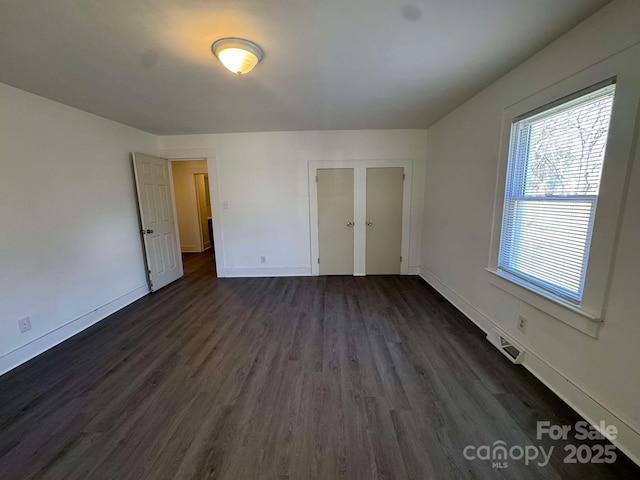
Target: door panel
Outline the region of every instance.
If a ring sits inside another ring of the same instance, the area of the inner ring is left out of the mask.
[[[353,226],[354,204],[354,170],[350,168],[317,169],[318,226],[319,254],[320,261],[319,268],[320,275],[353,275],[354,269],[354,230]]]
[[[167,160],[138,153],[134,153],[133,158],[134,170],[140,215],[150,287],[154,291],[183,276],[182,262],[175,233],[176,229],[169,178]]]
[[[367,168],[366,177],[366,209],[367,217],[366,240],[366,274],[400,274],[401,265],[402,222],[404,169],[400,167],[387,167],[383,168]]]

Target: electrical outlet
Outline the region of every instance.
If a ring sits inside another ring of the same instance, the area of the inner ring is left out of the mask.
[[[225,201],[222,202],[223,208],[223,209],[227,209],[231,208],[229,206],[229,202],[225,200]]]
[[[25,318],[18,320],[19,329],[22,334],[26,333],[26,332],[31,330],[31,324],[30,319],[29,317],[25,317]]]
[[[268,263],[267,262],[266,256],[260,256],[260,263],[264,264]]]
[[[527,318],[523,317],[524,316],[519,316],[518,319],[517,327],[521,332],[526,333]]]

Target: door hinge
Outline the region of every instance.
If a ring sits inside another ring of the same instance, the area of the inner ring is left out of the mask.
[[[317,263],[320,264],[320,259],[318,256]]]
[[[405,180],[406,176],[403,172],[403,182]]]
[[[317,184],[318,182],[318,176],[316,174],[315,180]]]
[[[400,262],[402,262],[402,256],[400,256]]]

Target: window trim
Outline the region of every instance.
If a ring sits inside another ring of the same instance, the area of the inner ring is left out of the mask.
[[[626,195],[633,145],[636,117],[640,103],[640,48],[632,47],[571,77],[561,81],[506,108],[503,112],[501,140],[494,203],[494,209],[489,264],[487,269],[489,283],[590,336],[597,338],[599,328],[606,316],[606,305],[616,245],[621,224],[623,202]],[[586,271],[582,300],[578,306],[521,281],[498,268],[498,257],[500,244],[512,123],[582,94],[613,79],[617,84],[612,113],[606,152]]]
[[[599,193],[587,194],[558,195],[542,196],[535,194],[530,195],[526,193],[528,165],[531,146],[529,143],[532,123],[551,116],[558,115],[581,104],[592,101],[605,95],[615,97],[616,79],[612,78],[559,99],[525,114],[512,119],[509,146],[509,158],[507,164],[507,176],[503,207],[520,203],[532,205],[551,204],[561,205],[564,201],[591,205],[586,234],[586,245],[584,251],[583,263],[580,269],[580,282],[576,292],[557,283],[548,282],[519,270],[509,263],[514,260],[513,254],[520,249],[520,241],[525,239],[517,234],[518,228],[512,224],[514,231],[505,238],[504,234],[505,222],[515,221],[514,217],[505,218],[503,208],[502,231],[498,260],[498,269],[516,282],[537,291],[546,292],[551,298],[558,298],[574,306],[581,305],[592,234],[598,201]],[[507,256],[500,255],[503,249],[508,252]],[[523,144],[523,133],[527,138],[527,143]],[[608,111],[609,118],[612,111]],[[527,122],[522,126],[522,122]]]

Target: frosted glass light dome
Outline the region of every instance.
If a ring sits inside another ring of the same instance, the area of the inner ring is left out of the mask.
[[[212,51],[225,67],[232,72],[241,75],[249,72],[259,63],[263,56],[263,53],[259,46],[254,43],[244,39],[236,38],[222,38],[213,43],[212,47]]]

